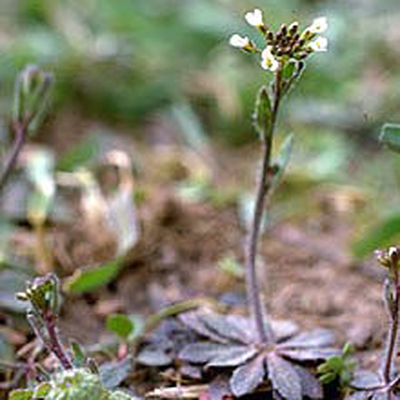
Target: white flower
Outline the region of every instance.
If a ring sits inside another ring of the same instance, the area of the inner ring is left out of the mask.
[[[229,41],[230,45],[237,48],[244,48],[250,45],[250,41],[247,36],[243,37],[237,34],[233,34],[235,35],[232,35]]]
[[[259,27],[264,25],[262,11],[259,9],[255,9],[251,12],[247,12],[245,15],[245,19],[247,22],[249,24],[256,27]]]
[[[261,65],[264,70],[276,71],[277,70],[279,66],[279,62],[278,61],[271,52],[271,47],[269,46],[262,51],[261,58],[262,58]]]
[[[324,37],[318,37],[318,38],[310,43],[309,46],[313,51],[318,52],[325,52],[327,51],[328,43],[328,39]]]
[[[315,34],[324,32],[327,30],[328,26],[327,18],[325,17],[320,17],[315,19],[314,19],[311,25],[306,29],[308,30]]]

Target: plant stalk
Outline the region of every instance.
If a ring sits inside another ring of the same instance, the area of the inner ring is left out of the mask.
[[[6,160],[4,168],[0,175],[0,196],[14,168],[20,153],[27,140],[28,134],[28,123],[19,121],[15,121],[13,124],[13,129],[15,136],[14,143],[7,160]]]
[[[49,337],[48,344],[46,340],[44,342],[48,347],[49,350],[57,357],[61,364],[64,369],[72,369],[73,367],[72,363],[63,346],[61,342],[57,331],[56,322],[56,317],[52,314],[44,317],[44,319],[48,333]]]
[[[277,72],[273,87],[273,103],[271,113],[271,121],[262,139],[262,160],[261,173],[258,179],[256,197],[252,222],[246,246],[246,277],[247,303],[250,308],[251,316],[255,324],[259,343],[266,344],[274,343],[274,336],[271,325],[265,316],[265,310],[262,302],[261,295],[257,273],[257,258],[260,230],[265,210],[266,201],[268,197],[272,185],[273,173],[271,162],[271,158],[273,139],[278,112],[282,95],[281,89],[282,81],[280,68]]]
[[[393,277],[391,283],[393,290],[394,295],[392,308],[388,305],[390,320],[390,325],[388,335],[388,339],[387,346],[384,358],[383,369],[383,378],[387,386],[392,378],[392,369],[394,360],[392,359],[396,356],[396,351],[398,335],[399,316],[400,304],[400,289],[398,267],[397,262],[396,265],[393,265]]]

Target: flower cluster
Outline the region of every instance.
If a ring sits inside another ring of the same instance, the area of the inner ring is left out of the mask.
[[[237,34],[232,35],[230,39],[230,44],[235,47],[239,48],[251,53],[261,53],[261,65],[264,70],[276,71],[280,66],[289,60],[301,61],[314,52],[323,52],[327,51],[328,42],[327,38],[318,35],[326,30],[328,26],[326,17],[320,17],[315,19],[311,25],[301,32],[299,30],[299,24],[294,22],[288,26],[284,24],[280,27],[278,31],[274,32],[264,23],[262,11],[256,8],[254,11],[246,13],[245,18],[248,24],[257,28],[263,34],[266,44],[264,49],[259,49],[248,37],[244,37]]]

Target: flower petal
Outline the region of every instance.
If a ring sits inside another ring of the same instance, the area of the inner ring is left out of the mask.
[[[319,17],[315,19],[314,19],[312,24],[308,29],[313,33],[322,33],[326,31],[328,27],[328,25],[327,18],[323,16],[324,17]]]
[[[262,12],[260,9],[257,8],[252,11],[245,14],[245,19],[249,25],[257,27],[264,25],[263,21],[263,17]]]
[[[230,38],[229,42],[231,46],[238,48],[243,48],[249,45],[250,42],[247,36],[243,37],[237,34],[233,34]]]

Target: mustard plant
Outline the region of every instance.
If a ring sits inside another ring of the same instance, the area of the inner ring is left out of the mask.
[[[285,147],[281,150],[281,163],[274,160],[272,156],[277,119],[283,99],[301,75],[307,58],[314,53],[327,51],[328,40],[319,34],[325,32],[328,26],[327,18],[323,17],[315,19],[310,26],[301,31],[298,22],[294,22],[289,25],[284,24],[275,32],[264,22],[262,11],[257,9],[245,15],[246,21],[258,31],[264,42],[264,49],[257,47],[255,42],[246,37],[235,34],[230,38],[230,44],[248,53],[260,55],[260,66],[268,72],[268,76],[271,80],[269,88],[263,85],[258,94],[254,115],[254,124],[261,142],[261,169],[258,176],[252,222],[246,246],[246,276],[248,304],[257,330],[259,343],[273,343],[273,332],[264,314],[256,270],[256,262],[258,251],[260,233],[267,200],[273,189],[278,184],[288,160],[291,146],[291,137],[289,137]]]
[[[377,259],[380,264],[386,270],[386,275],[384,283],[383,298],[389,321],[386,344],[384,350],[381,361],[381,370],[376,372],[368,371],[356,371],[352,380],[350,386],[355,392],[349,395],[348,399],[369,400],[378,400],[378,399],[391,400],[400,399],[400,375],[396,368],[396,364],[397,346],[399,334],[400,289],[400,247],[392,247],[386,250],[377,250],[376,255]]]
[[[203,365],[205,370],[212,368],[229,368],[233,370],[229,378],[229,387],[232,394],[238,396],[252,393],[267,377],[275,397],[293,400],[306,398],[319,399],[323,397],[322,387],[314,375],[300,364],[305,363],[309,365],[338,354],[337,350],[331,347],[333,340],[332,333],[323,329],[318,329],[308,332],[299,332],[297,327],[289,321],[279,323],[269,318],[263,305],[256,268],[260,234],[267,201],[281,179],[290,154],[292,136],[285,140],[277,158],[273,158],[273,150],[277,120],[282,101],[300,77],[308,57],[315,52],[323,52],[327,50],[328,39],[318,35],[325,31],[328,25],[325,17],[318,18],[308,27],[301,31],[297,22],[282,26],[275,32],[264,21],[262,11],[257,9],[245,15],[246,21],[256,29],[264,41],[264,45],[261,49],[249,38],[234,34],[230,39],[230,45],[260,57],[260,65],[265,70],[270,81],[269,87],[263,85],[258,94],[253,119],[255,128],[261,141],[261,169],[258,176],[252,222],[246,244],[246,278],[247,300],[251,318],[234,315],[200,314],[195,312],[181,315],[180,320],[199,335],[201,339],[184,347],[180,353],[180,360],[195,365]]]

